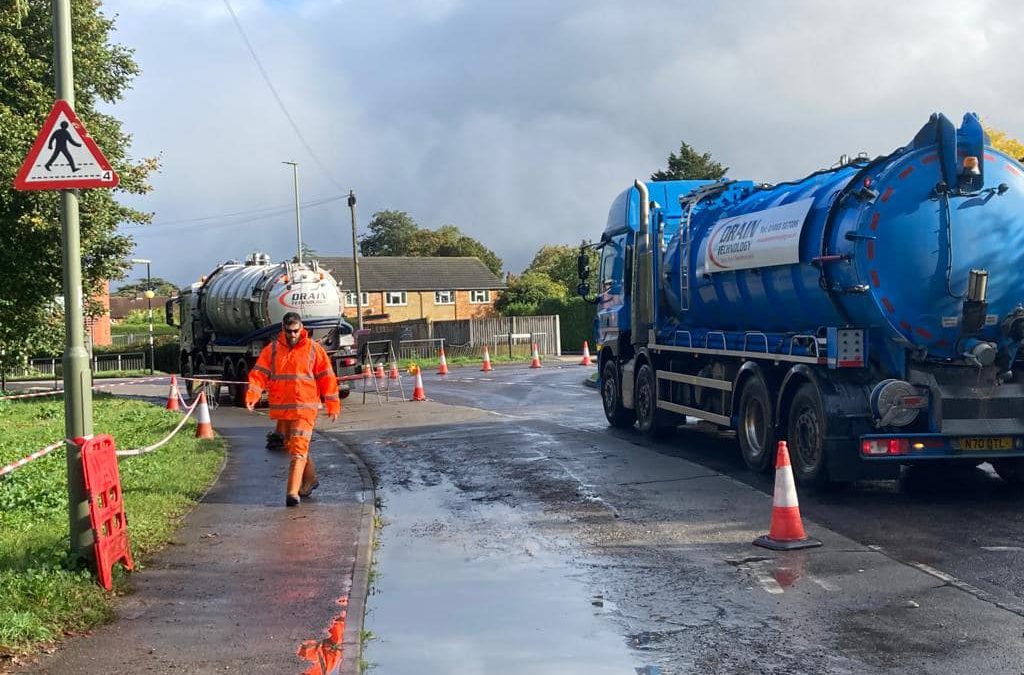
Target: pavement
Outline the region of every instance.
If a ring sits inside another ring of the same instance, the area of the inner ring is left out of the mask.
[[[359,673],[362,629],[373,535],[374,489],[371,476],[360,456],[318,430],[311,445],[321,486],[297,508],[284,507],[284,489],[288,460],[286,453],[265,450],[265,435],[272,425],[266,417],[254,417],[241,410],[221,406],[212,412],[214,428],[230,445],[222,472],[212,488],[186,518],[171,543],[130,576],[132,592],[116,601],[117,620],[87,635],[66,640],[57,651],[15,673]],[[342,652],[335,652],[340,637]]]

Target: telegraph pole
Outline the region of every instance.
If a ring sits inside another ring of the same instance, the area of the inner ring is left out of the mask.
[[[355,207],[356,203],[356,198],[353,190],[350,190],[347,203],[350,209],[352,234],[353,259],[357,312],[358,330],[363,329],[363,316],[361,298],[361,285],[358,259],[357,232]]]
[[[63,255],[63,283],[66,343],[63,359],[66,453],[71,552],[78,558],[92,558],[93,538],[89,516],[89,504],[85,490],[80,447],[71,440],[79,437],[89,439],[93,435],[92,416],[91,374],[84,342],[83,301],[78,190],[64,189],[60,191]],[[66,100],[73,110],[75,100],[72,55],[70,0],[53,0],[53,27],[56,98]]]
[[[300,209],[299,193],[298,174],[298,163],[293,161],[286,161],[281,163],[292,166],[293,170],[294,197],[295,205],[295,217],[297,233],[297,259],[299,264],[303,263],[302,254],[302,243],[301,232]]]

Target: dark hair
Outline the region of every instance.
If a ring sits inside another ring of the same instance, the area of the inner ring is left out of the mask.
[[[301,316],[295,312],[288,312],[284,314],[281,322],[282,326],[291,324],[300,323],[301,325],[302,321]]]

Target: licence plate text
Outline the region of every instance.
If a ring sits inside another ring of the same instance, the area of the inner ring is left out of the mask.
[[[970,438],[963,438],[953,439],[953,447],[959,450],[976,451],[984,451],[1007,450],[1013,449],[1013,439],[1009,437],[972,437]]]

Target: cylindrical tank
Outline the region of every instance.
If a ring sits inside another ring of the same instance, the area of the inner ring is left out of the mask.
[[[255,252],[243,263],[229,262],[221,265],[208,277],[200,289],[199,309],[213,331],[226,336],[242,336],[280,322],[284,314],[290,311],[296,312],[306,321],[321,319],[339,319],[342,314],[342,300],[337,283],[329,272],[320,269],[315,261],[301,264],[286,262],[272,264],[268,256]]]
[[[823,326],[855,325],[882,329],[891,338],[937,358],[957,358],[966,334],[995,342],[1005,340],[1000,325],[1024,300],[1024,168],[1016,160],[984,144],[980,124],[969,114],[959,132],[943,116],[935,116],[909,145],[885,157],[820,172],[800,181],[749,191],[738,199],[710,201],[693,210],[689,230],[681,224],[662,261],[668,305],[684,329],[713,327],[718,330],[813,333]],[[962,321],[971,269],[987,271],[986,315],[981,331],[965,329]],[[689,283],[681,283],[685,268]]]

